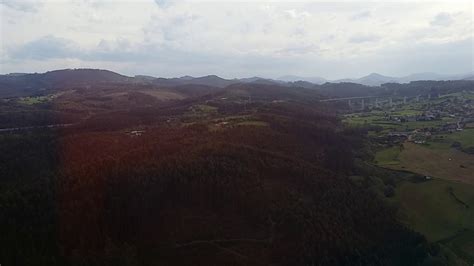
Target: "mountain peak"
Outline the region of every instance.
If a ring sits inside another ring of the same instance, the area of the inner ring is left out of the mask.
[[[374,73],[371,73],[365,77],[376,78],[385,78],[389,77],[378,73],[372,72]]]
[[[189,75],[186,75],[179,78],[181,80],[190,80],[194,79],[194,77]]]

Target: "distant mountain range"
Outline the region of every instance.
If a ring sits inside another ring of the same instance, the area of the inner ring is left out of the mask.
[[[288,75],[280,77],[279,76],[278,80],[290,82],[304,81],[316,84],[323,84],[327,82],[328,82],[328,80],[324,78],[320,77],[302,77],[291,75]]]
[[[279,85],[288,86],[293,84],[290,83],[257,77],[238,79],[226,79],[213,75],[198,77],[185,76],[178,78],[160,78],[143,75],[139,75],[132,77],[125,76],[108,70],[90,69],[67,69],[63,70],[56,70],[43,73],[16,73],[0,75],[0,97],[15,97],[31,95],[41,91],[52,89],[65,89],[77,87],[93,87],[116,84],[151,85],[161,87],[174,87],[188,85],[201,86],[205,86],[217,88],[222,88],[238,83],[269,85]],[[315,86],[314,84],[305,82],[299,82],[300,86]]]
[[[259,77],[244,78],[238,79],[224,79],[214,75],[199,77],[186,76],[179,78],[172,78],[168,79],[164,78],[157,78],[154,83],[158,85],[191,84],[206,85],[210,86],[225,87],[232,84],[241,83],[277,84],[282,85],[292,85],[309,88],[315,85],[313,84],[320,85],[326,83],[354,83],[369,86],[379,86],[385,83],[408,83],[412,81],[429,80],[437,81],[442,80],[474,80],[474,73],[470,73],[455,75],[444,75],[428,72],[423,73],[417,73],[401,77],[396,77],[386,76],[376,73],[372,73],[366,76],[360,78],[350,79],[329,80],[321,77],[302,77],[291,75],[283,76],[276,79],[272,79]]]
[[[443,75],[435,73],[429,72],[423,73],[417,73],[406,76],[400,77],[396,77],[386,76],[376,73],[372,73],[366,76],[360,78],[350,79],[350,78],[335,80],[329,80],[319,77],[309,77],[287,76],[280,77],[279,80],[288,81],[303,81],[310,82],[316,84],[323,84],[327,82],[334,83],[355,83],[370,86],[379,86],[385,83],[408,83],[412,81],[427,80],[432,80],[436,81],[443,80],[474,80],[474,73],[470,73],[455,75]]]
[[[258,77],[254,77],[237,79],[225,79],[215,75],[211,75],[199,77],[185,76],[177,78],[160,78],[151,76],[139,75],[132,77],[125,76],[108,70],[88,69],[65,69],[33,74],[21,73],[15,73],[4,75],[0,75],[0,97],[14,97],[32,94],[39,91],[51,89],[65,89],[75,87],[86,87],[117,83],[123,84],[148,85],[163,87],[173,87],[187,85],[193,85],[206,86],[216,88],[224,88],[230,85],[239,84],[276,85],[290,87],[299,87],[311,89],[319,88],[323,90],[330,90],[335,88],[342,91],[346,90],[350,87],[355,87],[363,85],[375,87],[385,83],[408,83],[412,81],[427,80],[435,81],[444,80],[474,80],[474,73],[459,75],[441,75],[434,73],[418,73],[403,77],[390,77],[375,73],[360,78],[354,79],[327,80],[320,77],[309,77],[285,76],[278,79],[270,79]]]

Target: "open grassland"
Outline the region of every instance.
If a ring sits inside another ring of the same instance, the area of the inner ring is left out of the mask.
[[[375,160],[378,165],[388,168],[400,170],[406,170],[416,173],[431,176],[436,178],[425,182],[415,183],[404,181],[397,186],[394,200],[400,205],[399,214],[399,219],[409,227],[426,236],[430,242],[439,242],[451,250],[458,256],[469,262],[474,260],[474,176],[471,171],[474,167],[474,156],[459,151],[448,147],[426,147],[432,145],[418,145],[411,143],[405,143],[403,151],[397,146],[380,151],[376,155]]]
[[[247,120],[249,121],[245,121],[237,123],[236,125],[241,126],[268,126],[269,124],[267,122],[255,120]]]
[[[474,129],[469,128],[471,129],[467,129],[450,134],[445,135],[445,139],[451,142],[455,141],[460,142],[463,147],[470,147],[474,146]]]
[[[412,106],[408,106],[405,110],[405,107],[404,109],[393,112],[391,112],[391,115],[395,115],[400,116],[405,115],[409,116],[420,115],[422,114],[422,111],[418,109],[414,109]]]
[[[140,92],[153,97],[159,100],[164,100],[162,101],[169,100],[178,100],[183,99],[186,97],[178,93],[166,90],[156,90],[150,89],[148,90],[140,90]]]
[[[391,148],[387,151],[382,151],[376,154],[376,160],[378,165],[397,170],[407,170],[412,172],[443,179],[458,181],[471,184],[474,184],[474,177],[473,173],[474,165],[474,156],[462,152],[454,149],[431,149],[423,145],[419,145],[411,143],[404,143],[404,149],[397,155],[397,148]]]
[[[379,122],[377,121],[383,118],[383,113],[374,111],[373,111],[369,113],[359,114],[350,114],[345,116],[343,120],[344,123],[351,125],[355,125],[372,124]]]
[[[465,149],[470,147],[474,147],[474,128],[469,128],[462,131],[456,131],[456,132],[437,135],[434,135],[431,139],[427,140],[425,147],[435,150],[439,150],[444,151],[452,149],[452,144],[455,142],[459,142],[464,150]]]
[[[414,130],[420,128],[425,128],[438,127],[443,125],[447,123],[453,123],[457,121],[455,118],[445,117],[440,120],[424,121],[417,121],[399,122],[388,120],[385,118],[383,113],[379,111],[373,111],[368,113],[362,114],[355,114],[347,115],[342,122],[350,126],[361,126],[365,125],[380,126],[385,130],[404,131],[409,131]],[[388,113],[392,116],[414,115],[419,114],[419,111],[408,109],[410,110],[404,110]]]
[[[403,126],[412,130],[419,128],[425,128],[436,127],[449,123],[455,123],[457,120],[455,118],[445,117],[440,120],[424,121],[412,121],[401,123],[401,126]]]
[[[208,122],[207,126],[210,131],[217,131],[231,128],[239,126],[243,126],[264,127],[269,126],[269,123],[268,123],[264,121],[258,120],[250,116],[244,115],[240,116],[227,116],[223,118],[213,120]]]
[[[397,188],[395,199],[400,203],[400,219],[417,231],[424,234],[430,241],[439,241],[453,236],[465,229],[474,230],[474,186],[451,181],[437,179],[419,183],[405,182],[401,183]],[[466,204],[461,203],[457,200],[460,200]],[[450,192],[451,187],[451,190],[455,197]]]
[[[53,96],[51,95],[47,95],[45,96],[36,96],[26,97],[22,97],[18,99],[18,103],[22,104],[31,105],[43,103],[51,101],[53,98]]]
[[[460,257],[464,258],[468,262],[474,261],[474,231],[470,230],[465,230],[458,233],[457,235],[445,240],[439,242],[443,244],[448,247],[453,251]]]
[[[391,200],[395,201],[399,208],[398,215],[400,220],[409,227],[422,234],[431,242],[438,242],[446,254],[453,254],[447,265],[465,265],[458,263],[460,259],[471,264],[474,260],[474,156],[460,150],[474,146],[474,124],[468,124],[463,131],[433,135],[425,144],[421,145],[408,142],[404,143],[402,148],[396,144],[392,146],[379,151],[375,155],[374,162],[379,166],[392,169],[411,172],[435,178],[422,182],[405,179],[396,186],[395,196]],[[444,117],[440,120],[399,122],[388,120],[385,112],[375,111],[351,114],[345,117],[344,123],[354,126],[381,126],[383,131],[370,131],[368,136],[379,137],[390,131],[411,131],[418,128],[436,128],[448,123],[457,123],[458,117]],[[427,107],[420,104],[409,104],[387,112],[388,116],[408,116],[419,115]],[[447,100],[443,97],[430,101],[433,105]],[[449,97],[462,97],[461,93],[446,96]],[[461,147],[453,148],[453,142],[458,142]]]
[[[399,146],[395,146],[380,151],[376,153],[375,158],[375,163],[380,166],[384,166],[397,165],[401,164],[398,157],[401,151]]]
[[[470,92],[455,92],[457,93],[453,93],[442,95],[441,95],[440,99],[444,99],[448,98],[455,97],[466,99],[469,99],[474,100],[474,93]]]
[[[429,241],[439,242],[448,247],[459,256],[468,261],[472,261],[474,254],[474,186],[445,180],[432,180],[427,182],[415,183],[406,181],[397,186],[396,194],[394,199],[400,204],[399,215],[399,219],[411,228],[425,235]]]
[[[213,113],[217,112],[217,108],[213,106],[203,104],[199,104],[192,107],[194,111],[198,112],[209,113]]]

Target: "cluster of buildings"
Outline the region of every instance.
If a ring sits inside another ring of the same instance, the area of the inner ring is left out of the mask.
[[[422,121],[426,121],[441,120],[441,113],[437,112],[426,111],[419,115],[393,115],[385,114],[385,119],[389,121],[400,122],[407,122]]]
[[[417,144],[423,144],[432,137],[432,133],[430,130],[426,129],[416,129],[412,131],[398,131],[390,132],[386,135],[390,138],[388,139],[394,139],[399,141],[397,142],[405,141],[405,140],[416,143]]]

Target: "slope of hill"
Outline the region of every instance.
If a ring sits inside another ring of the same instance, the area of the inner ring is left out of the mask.
[[[386,76],[376,73],[372,73],[368,75],[357,79],[342,79],[333,81],[331,82],[338,83],[355,83],[370,86],[378,86],[384,83],[392,82],[396,82],[397,78]]]
[[[436,73],[428,72],[424,72],[426,73],[416,73],[406,76],[398,78],[397,77],[397,82],[402,83],[408,83],[412,81],[425,80],[441,80],[444,78],[446,78],[447,77]]]
[[[90,69],[67,69],[63,70],[57,70],[39,74],[7,75],[0,75],[0,97],[11,97],[26,96],[50,89],[57,88],[61,89],[76,86],[85,86],[102,83],[123,83],[130,82],[131,78],[119,74],[108,70]]]
[[[420,265],[426,259],[436,255],[421,236],[409,230],[397,221],[395,210],[369,188],[352,181],[351,176],[367,177],[355,165],[357,153],[364,153],[359,130],[342,130],[333,110],[318,101],[319,97],[317,90],[253,83],[238,83],[223,89],[201,85],[179,85],[176,90],[211,90],[209,94],[169,102],[164,105],[143,93],[126,91],[122,86],[108,87],[102,90],[87,90],[57,97],[51,105],[27,105],[13,102],[0,105],[4,110],[29,112],[50,111],[52,116],[63,117],[70,112],[70,107],[81,103],[85,117],[71,126],[57,129],[48,128],[2,135],[0,142],[2,173],[0,180],[0,256],[6,264],[28,265],[32,262],[43,265],[171,265]],[[120,104],[107,105],[111,99]]]
[[[377,73],[373,73],[363,77],[354,79],[344,79],[334,80],[330,82],[337,83],[342,83],[340,82],[349,83],[356,83],[369,86],[379,86],[385,83],[407,83],[415,81],[426,81],[459,80],[468,78],[473,75],[471,74],[447,75],[443,75],[435,73],[430,72],[426,72],[422,73],[416,73],[405,76],[399,77],[395,77],[385,76]]]
[[[187,76],[179,78],[157,78],[151,82],[156,85],[167,86],[192,85],[198,85],[211,86],[221,88],[234,84],[241,83],[252,83],[265,84],[284,85],[287,83],[281,81],[268,79],[257,77],[246,78],[236,79],[225,79],[215,75],[208,75],[210,76],[196,77]]]
[[[59,70],[47,72],[43,74],[39,74],[44,81],[53,84],[53,86],[58,86],[71,84],[82,84],[102,82],[128,82],[131,78],[122,75],[111,71],[98,69],[67,69],[65,70]]]
[[[338,83],[326,83],[315,88],[324,95],[335,98],[354,97],[366,96],[373,95],[377,95],[381,92],[380,87],[374,87],[360,84],[356,83],[344,82]]]
[[[226,87],[238,84],[258,84],[272,86],[281,86],[291,88],[304,88],[316,90],[321,94],[330,97],[349,97],[387,95],[398,93],[405,96],[424,95],[434,88],[441,93],[445,91],[459,91],[459,89],[468,89],[473,76],[463,75],[464,80],[442,81],[409,81],[413,79],[438,78],[447,77],[431,73],[420,73],[401,78],[389,77],[374,73],[356,80],[348,79],[319,85],[306,81],[286,81],[267,79],[257,77],[237,79],[226,79],[213,75],[198,77],[185,76],[178,78],[157,78],[149,76],[142,76],[128,77],[107,70],[85,69],[74,69],[70,70],[59,70],[38,74],[14,74],[0,75],[0,98],[35,96],[52,94],[59,90],[67,90],[73,88],[101,90],[107,87],[111,89],[118,86],[123,89],[152,90],[166,89],[168,91],[174,89],[188,92],[195,96],[217,91]]]
[[[328,81],[327,79],[320,77],[303,77],[291,75],[287,75],[285,76],[279,77],[278,80],[280,80],[288,82],[293,82],[304,81],[309,82],[315,84],[322,84]]]

